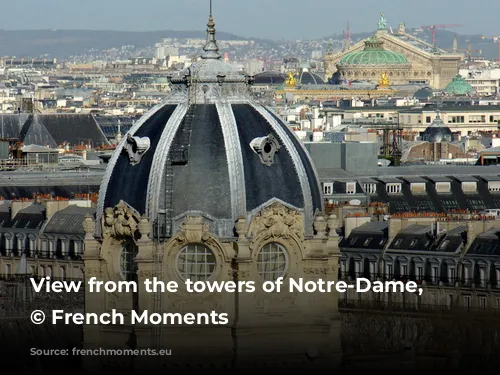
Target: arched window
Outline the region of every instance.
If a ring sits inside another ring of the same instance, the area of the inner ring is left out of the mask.
[[[179,251],[176,262],[179,275],[185,280],[198,281],[204,281],[210,278],[215,270],[216,262],[215,256],[211,250],[205,246],[200,244],[189,244]]]
[[[133,241],[127,241],[122,244],[122,249],[120,259],[120,270],[121,276],[124,280],[129,281],[137,281],[137,263],[134,261],[138,253],[138,249]]]
[[[257,259],[257,267],[260,275],[264,281],[274,281],[280,277],[284,277],[288,267],[288,255],[286,249],[281,245],[277,243],[269,243],[262,248],[258,254]]]

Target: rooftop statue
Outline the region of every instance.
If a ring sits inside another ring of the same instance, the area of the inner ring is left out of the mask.
[[[286,80],[286,85],[289,86],[295,86],[297,82],[293,72],[289,71],[291,72],[288,72],[288,76]]]
[[[386,30],[387,28],[387,21],[384,16],[382,12],[380,14],[380,18],[377,25],[378,25],[378,30]]]
[[[389,86],[389,82],[390,83],[386,73],[385,72],[381,74],[381,77],[379,81],[379,85],[384,87]]]
[[[398,27],[398,33],[401,34],[405,34],[406,32],[406,27],[405,23],[401,22]]]

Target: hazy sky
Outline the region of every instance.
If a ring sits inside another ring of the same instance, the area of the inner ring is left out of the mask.
[[[472,0],[364,0],[345,1],[323,0],[214,0],[214,15],[218,30],[229,32],[245,37],[259,37],[276,39],[285,38],[297,39],[302,38],[314,38],[339,33],[345,28],[346,21],[350,20],[352,32],[365,32],[375,30],[380,11],[384,12],[390,26],[396,27],[402,20],[410,27],[437,24],[461,24],[464,25],[450,30],[462,34],[477,34],[500,35],[500,24],[498,20],[500,12],[500,1]],[[3,1],[0,28],[11,30],[24,29],[53,29],[132,30],[146,31],[171,29],[176,30],[200,30],[205,29],[209,0],[22,0]]]

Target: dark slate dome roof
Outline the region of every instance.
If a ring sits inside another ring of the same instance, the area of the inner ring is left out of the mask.
[[[433,92],[432,88],[428,87],[423,87],[415,92],[413,95],[414,98],[419,99],[426,100],[433,97]]]
[[[274,71],[265,71],[254,76],[254,84],[267,85],[281,85],[285,82],[286,78],[286,75],[282,73]]]
[[[325,84],[325,81],[318,75],[309,71],[308,69],[303,69],[299,77],[298,82],[303,85],[312,84]]]
[[[431,126],[427,127],[425,131],[421,133],[421,137],[422,141],[429,142],[437,143],[444,142],[453,142],[453,134],[451,130],[445,125],[440,117],[439,112],[437,116],[431,125]]]
[[[147,215],[154,224],[156,236],[169,237],[176,231],[186,215],[198,213],[211,223],[212,231],[222,238],[234,237],[234,224],[240,216],[250,218],[264,206],[273,201],[277,201],[303,212],[306,235],[312,235],[312,224],[315,210],[322,210],[322,198],[316,172],[308,153],[292,130],[273,112],[257,103],[251,96],[250,87],[251,79],[221,60],[215,37],[214,23],[211,17],[208,24],[208,40],[202,59],[171,79],[172,94],[165,102],[152,109],[137,122],[119,144],[110,161],[100,189],[97,213],[99,220],[105,208],[113,207],[123,200],[141,214]]]

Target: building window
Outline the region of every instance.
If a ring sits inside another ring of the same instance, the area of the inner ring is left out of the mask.
[[[417,279],[419,280],[423,280],[423,267],[417,267]]]
[[[401,268],[403,268],[403,276],[408,276],[408,267],[409,266],[405,265]]]
[[[487,303],[487,298],[485,296],[481,296],[479,299],[479,304],[481,309],[486,309]]]
[[[431,117],[430,116],[426,116],[426,123],[430,124],[431,122]]]
[[[6,264],[5,267],[5,272],[8,277],[11,273],[11,266],[10,264]]]
[[[357,239],[359,238],[355,237],[350,240],[349,245],[353,246],[357,241]]]
[[[411,239],[410,246],[408,247],[413,248],[417,245],[418,241],[418,239],[413,239],[412,241]]]
[[[486,121],[486,116],[484,115],[470,115],[469,118],[469,122],[472,123],[485,123]]]
[[[370,195],[376,194],[377,189],[377,185],[375,184],[370,184],[366,183],[368,184],[363,184],[363,188],[367,194],[372,194]]]
[[[465,123],[465,117],[463,116],[452,116],[448,117],[448,123]]]
[[[402,242],[402,239],[399,239],[395,241],[394,246],[395,248],[399,247]]]
[[[348,182],[350,183],[346,183],[346,193],[349,194],[355,194],[356,192],[356,183]]]
[[[450,268],[450,278],[449,282],[452,283],[454,283],[456,280],[456,269],[454,268]]]
[[[391,264],[387,265],[387,277],[390,279],[392,279],[393,273],[393,266],[394,265]]]
[[[433,278],[434,282],[438,283],[436,282],[440,281],[438,279],[439,274],[438,273],[438,267],[433,267]]]
[[[286,249],[281,245],[277,243],[269,243],[262,248],[259,253],[257,259],[257,267],[260,275],[264,281],[272,281],[276,280],[280,277],[284,277],[287,270],[288,260]]]
[[[323,184],[324,194],[327,195],[332,195],[333,193],[333,183],[325,183]]]
[[[471,305],[471,296],[464,296],[464,307],[467,307],[465,308],[470,309]]]
[[[138,249],[136,245],[132,241],[128,241],[123,243],[120,258],[120,273],[122,278],[127,281],[136,281],[137,269],[137,265],[135,262],[135,258],[138,253]]]
[[[399,183],[389,183],[387,184],[386,185],[386,189],[387,193],[392,194],[396,194],[401,192],[401,184]]]
[[[371,243],[372,239],[371,237],[369,238],[367,238],[364,242],[363,246],[365,246],[365,247],[369,245]]]
[[[186,280],[197,281],[204,281],[210,278],[214,273],[216,262],[215,256],[211,250],[200,244],[189,244],[180,250],[177,257],[177,269],[182,279]]]

